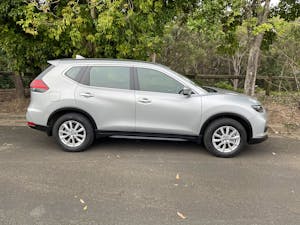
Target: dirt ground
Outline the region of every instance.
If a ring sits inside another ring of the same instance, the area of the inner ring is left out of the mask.
[[[274,136],[280,136],[289,137],[293,138],[300,139],[300,93],[296,93],[298,94],[286,95],[262,96],[258,96],[258,98],[262,103],[268,112],[269,121],[268,123],[269,129],[269,133]],[[0,101],[0,126],[25,126],[26,124],[25,115],[26,109],[29,103],[29,98],[24,100]]]
[[[300,93],[290,95],[279,95],[270,96],[258,97],[266,109],[268,113],[268,119],[269,133],[282,136],[295,138],[300,139]]]

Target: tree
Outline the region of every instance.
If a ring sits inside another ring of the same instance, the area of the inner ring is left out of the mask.
[[[61,48],[57,55],[65,54],[70,56],[78,54],[84,55],[90,57],[103,57],[124,58],[147,59],[154,53],[158,51],[165,24],[174,18],[178,13],[190,10],[196,1],[173,1],[159,0],[155,1],[149,0],[138,0],[134,1],[130,0],[119,0],[107,1],[85,0],[79,1],[72,0],[48,1],[30,0],[27,4],[22,6],[22,18],[17,22],[26,33],[36,37],[40,36],[61,42]]]
[[[248,95],[253,96],[255,92],[255,85],[257,73],[260,50],[265,31],[272,29],[272,25],[267,24],[268,17],[270,10],[270,0],[265,0],[262,7],[263,1],[261,0],[253,1],[252,2],[250,11],[252,15],[248,15],[248,20],[253,18],[254,12],[256,16],[255,18],[257,22],[256,22],[254,27],[249,27],[251,41],[251,45],[248,58],[247,68],[245,81],[244,86],[244,93]]]
[[[16,91],[16,96],[19,98],[24,98],[24,88],[22,78],[22,74],[25,72],[36,72],[45,62],[47,58],[50,51],[49,46],[49,42],[38,37],[34,37],[30,35],[26,34],[20,26],[16,24],[19,19],[19,15],[21,14],[20,10],[24,2],[20,0],[3,0],[0,4],[0,48],[3,53],[2,57],[5,57],[6,59],[8,69],[12,71],[14,75],[14,80]]]
[[[294,82],[289,82],[282,80],[276,83],[273,80],[273,88],[278,88],[277,91],[288,90],[293,90],[295,89],[299,91],[300,67],[300,20],[292,21],[288,22],[282,19],[275,17],[270,21],[274,26],[276,30],[276,38],[272,44],[270,45],[268,49],[262,51],[261,63],[259,73],[266,76],[292,76],[295,78]]]
[[[168,66],[177,72],[188,75],[203,74],[224,74],[228,71],[227,64],[227,58],[219,54],[217,47],[221,44],[218,39],[213,39],[203,33],[199,33],[197,30],[190,27],[182,21],[182,18],[178,18],[170,23],[166,27],[165,34],[161,48],[161,50],[158,55],[158,61],[163,64]]]
[[[210,0],[202,0],[193,14],[190,20],[190,24],[201,32],[211,36],[214,39],[219,39],[221,44],[218,47],[219,50],[227,55],[231,56],[235,74],[238,75],[240,72],[241,57],[244,57],[245,53],[248,53],[248,58],[247,62],[246,75],[244,86],[244,92],[249,95],[254,95],[254,92],[260,52],[261,48],[265,48],[272,43],[276,35],[276,31],[272,23],[270,23],[270,0]],[[289,20],[294,19],[299,16],[299,0],[281,0],[278,8],[272,9],[271,17],[278,14],[282,17]],[[239,27],[247,27],[247,47],[246,51],[240,52],[242,46],[238,35]]]
[[[15,75],[15,84],[18,97],[22,97],[24,92],[24,88],[22,84],[22,73],[32,71],[38,70],[45,64],[47,59],[65,57],[70,57],[80,54],[89,57],[101,57],[124,58],[147,59],[154,53],[158,51],[165,25],[168,21],[172,20],[177,13],[181,13],[189,11],[197,1],[190,1],[186,0],[180,1],[172,1],[160,0],[156,1],[148,0],[139,0],[135,1],[129,0],[98,1],[94,0],[3,0],[0,4],[0,48],[8,59],[9,65],[9,69],[13,71]]]

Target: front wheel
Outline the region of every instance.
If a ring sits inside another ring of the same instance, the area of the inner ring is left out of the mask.
[[[94,139],[94,131],[92,126],[89,120],[84,116],[80,114],[76,113],[68,113],[58,118],[53,127],[53,135],[58,144],[66,151],[73,152],[77,152],[82,151],[89,147],[92,143]]]
[[[242,149],[245,145],[247,141],[247,135],[244,127],[237,121],[233,119],[227,118],[222,118],[217,120],[216,120],[209,124],[205,131],[203,139],[205,146],[209,152],[216,156],[221,157],[232,157],[238,154]]]

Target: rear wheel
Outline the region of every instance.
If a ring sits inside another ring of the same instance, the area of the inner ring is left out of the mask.
[[[238,154],[242,149],[245,145],[247,141],[247,135],[244,127],[237,121],[233,119],[227,118],[222,118],[217,120],[216,120],[209,124],[205,131],[204,136],[204,144],[208,151],[214,155],[220,157],[232,157]]]
[[[92,126],[89,120],[84,116],[80,114],[76,113],[68,113],[58,118],[53,127],[53,135],[57,143],[61,146],[63,150],[73,152],[77,152],[82,151],[89,147],[93,143],[94,137],[94,131]]]

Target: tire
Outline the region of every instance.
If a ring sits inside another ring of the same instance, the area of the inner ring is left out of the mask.
[[[215,156],[220,157],[226,158],[233,157],[239,153],[247,143],[247,134],[244,127],[237,121],[233,119],[227,118],[221,118],[211,122],[205,130],[203,140],[205,146],[208,151]]]
[[[90,121],[86,117],[81,114],[77,113],[69,113],[64,115],[63,115],[56,120],[52,129],[53,135],[56,141],[64,151],[71,152],[78,152],[86,150],[93,142],[95,136],[93,127]]]

